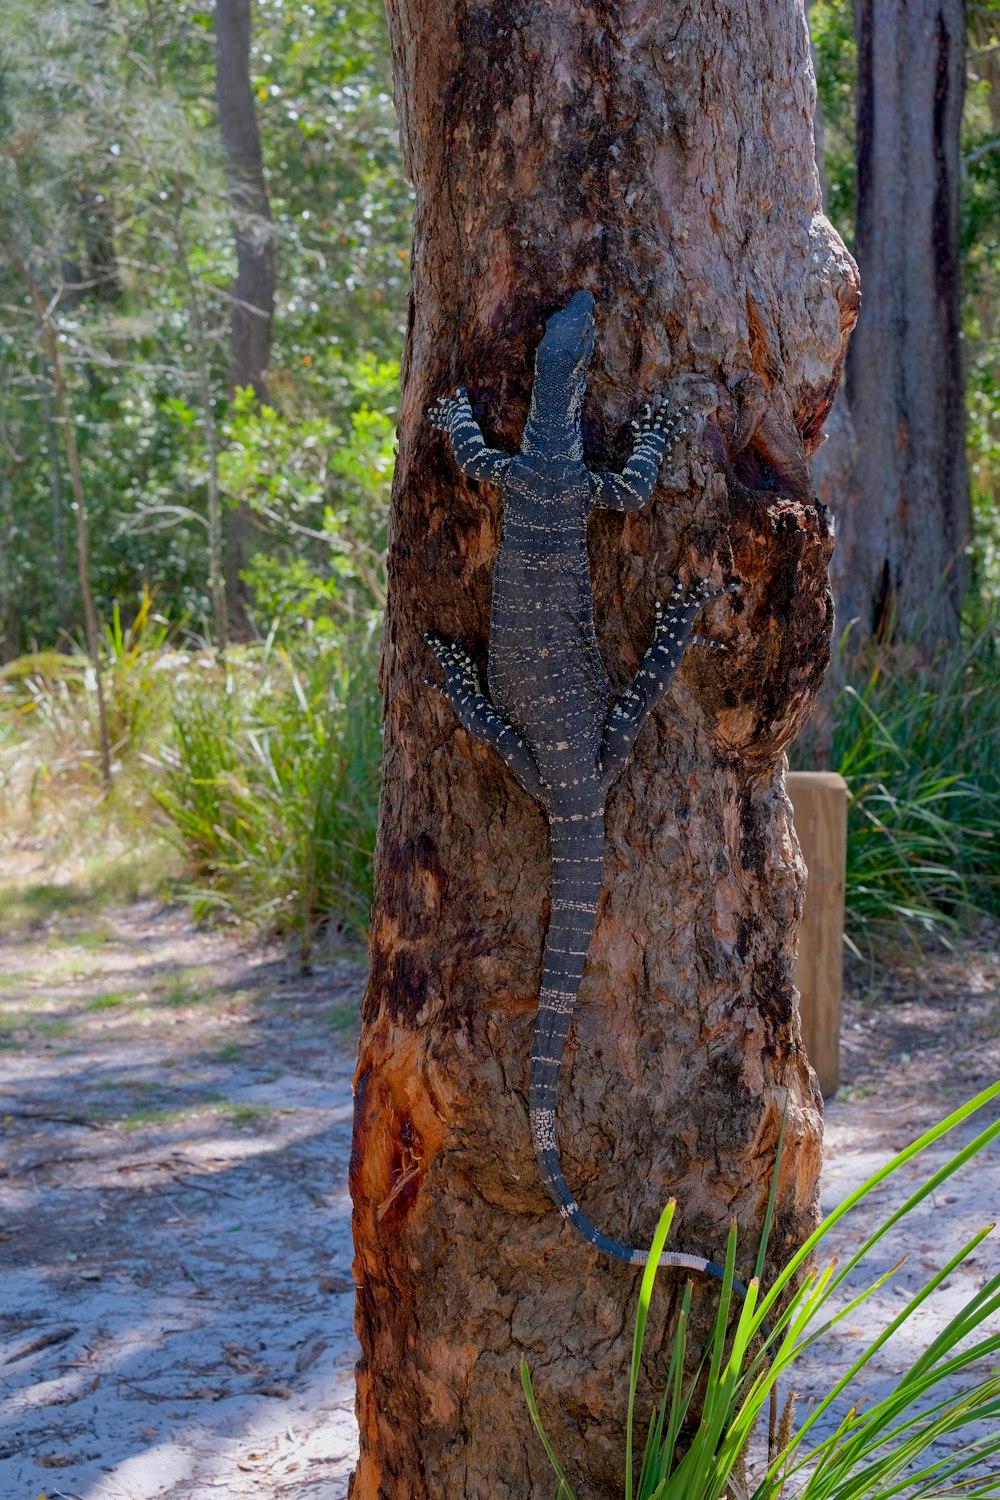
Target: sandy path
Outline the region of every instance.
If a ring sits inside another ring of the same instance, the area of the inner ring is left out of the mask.
[[[355,958],[330,961],[305,978],[276,952],[247,952],[225,935],[195,931],[179,911],[143,903],[93,920],[67,912],[0,945],[0,1064],[3,1134],[0,1189],[0,1496],[8,1500],[190,1500],[260,1496],[344,1500],[354,1452],[348,1165],[354,1028],[364,971]],[[823,1202],[827,1210],[914,1133],[1000,1074],[1000,958],[983,942],[910,983],[898,976],[872,1006],[850,1005],[845,1030],[847,1087],[829,1111]],[[870,1313],[815,1350],[798,1383],[803,1398],[821,1391],[876,1318],[894,1315],[904,1291],[966,1233],[1000,1211],[1000,1152],[994,1151],[940,1194],[903,1237],[912,1260]],[[1000,1258],[989,1242],[920,1321],[925,1338]],[[886,1190],[830,1244],[843,1256],[898,1199],[901,1188]],[[906,1349],[889,1345],[865,1388],[885,1386]],[[871,1263],[879,1270],[899,1254],[899,1238]]]
[[[193,932],[183,913],[140,906],[101,919],[99,939],[65,919],[52,932],[2,946],[0,991],[3,1146],[0,1174],[0,1494],[6,1500],[79,1495],[84,1500],[251,1496],[343,1500],[354,1453],[351,1246],[346,1182],[351,1130],[351,1037],[364,975],[356,962],[330,963],[305,980],[274,953],[245,953],[224,936]]]

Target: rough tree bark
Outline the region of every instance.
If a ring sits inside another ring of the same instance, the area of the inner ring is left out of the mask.
[[[403,148],[416,195],[413,298],[404,362],[383,661],[386,743],[371,959],[357,1074],[353,1163],[361,1447],[352,1500],[551,1496],[551,1473],[529,1426],[517,1372],[522,1353],[529,1358],[543,1415],[580,1489],[593,1500],[620,1494],[625,1380],[637,1273],[591,1253],[554,1212],[534,1169],[526,1112],[528,1055],[549,897],[546,824],[489,748],[471,741],[424,678],[433,668],[423,631],[463,637],[484,664],[492,563],[501,524],[496,488],[462,480],[424,414],[433,397],[465,383],[491,445],[514,448],[525,418],[533,355],[546,316],[583,285],[596,292],[599,325],[583,425],[590,462],[620,468],[637,404],[665,388],[694,407],[696,432],[643,512],[594,515],[590,538],[599,637],[615,687],[628,680],[652,634],[654,599],[673,573],[740,577],[744,594],[706,617],[706,633],[727,633],[731,652],[691,654],[609,800],[603,901],[563,1071],[558,1124],[566,1174],[590,1217],[616,1237],[647,1244],[665,1199],[680,1201],[674,1248],[721,1254],[731,1218],[739,1222],[744,1270],[755,1252],[783,1106],[790,1110],[774,1250],[782,1257],[812,1224],[820,1160],[820,1099],[798,1042],[792,959],[803,877],[783,788],[783,753],[807,715],[830,653],[829,518],[813,505],[805,461],[828,412],[858,300],[855,267],[821,213],[812,146],[813,83],[801,0],[767,0],[749,10],[716,0],[689,7],[633,0],[611,8],[578,0],[390,0],[389,13]],[[715,1283],[696,1288],[702,1318],[716,1306]],[[668,1297],[654,1309],[662,1335]]]
[[[965,75],[965,6],[961,0],[855,0],[858,53],[856,253],[864,280],[864,306],[847,362],[847,388],[856,444],[849,489],[843,497],[834,579],[839,619],[857,619],[854,637],[919,637],[926,647],[957,639],[965,573],[961,551],[972,535],[965,447],[964,390],[960,343],[959,220],[960,125]]]
[[[266,378],[270,355],[276,277],[273,226],[250,75],[251,0],[217,0],[215,20],[216,44],[216,89],[237,255],[237,275],[231,294],[229,389],[251,386],[259,402],[266,399]],[[226,514],[226,583],[230,621],[236,630],[246,630],[247,590],[240,576],[253,550],[254,526],[251,508],[242,503]]]

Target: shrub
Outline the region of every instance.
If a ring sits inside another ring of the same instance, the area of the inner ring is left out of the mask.
[[[177,691],[173,716],[174,743],[162,756],[162,781],[156,795],[186,855],[194,883],[193,894],[197,911],[219,910],[270,932],[297,936],[307,959],[317,929],[329,923],[365,932],[370,902],[381,749],[380,705],[377,693],[374,632],[345,640],[322,634],[285,651],[270,645],[230,652],[226,663],[197,684],[188,679]]]
[[[103,796],[100,780],[100,740],[95,671],[82,645],[67,652],[41,651],[20,657],[0,669],[0,702],[6,739],[21,752],[8,758],[6,779],[23,790],[33,811],[48,788],[61,793],[75,785]],[[100,660],[113,769],[117,780],[123,769],[133,770],[142,752],[162,730],[167,718],[173,671],[185,669],[189,657],[169,647],[170,627],[166,619],[153,611],[153,596],[144,588],[134,619],[126,626],[117,603],[102,632]]]
[[[925,665],[881,650],[870,664],[853,663],[832,708],[833,728],[829,764],[844,776],[849,790],[846,905],[849,937],[855,947],[903,930],[948,932],[982,913],[1000,914],[1000,665],[996,627],[980,630],[962,650]]]

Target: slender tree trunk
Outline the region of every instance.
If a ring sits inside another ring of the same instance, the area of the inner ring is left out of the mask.
[[[0,475],[0,664],[16,659],[20,651],[20,626],[13,551],[16,536],[12,492],[12,477],[18,466],[17,460],[10,460]]]
[[[111,787],[110,741],[101,670],[98,623],[90,584],[89,537],[86,504],[72,411],[63,373],[56,328],[40,289],[21,257],[8,244],[4,251],[29,296],[42,339],[49,365],[57,413],[62,429],[76,517],[76,543],[79,584],[84,617],[85,642],[94,673],[98,713],[99,749],[102,780],[107,792]]]
[[[919,636],[925,646],[957,640],[966,571],[961,552],[972,534],[965,449],[964,390],[960,340],[959,232],[958,211],[960,125],[965,73],[965,10],[961,0],[855,0],[858,53],[856,252],[865,282],[864,306],[847,363],[847,386],[857,445],[851,488],[841,514],[838,608],[842,622],[857,619],[856,637]]]
[[[589,461],[620,468],[638,404],[665,390],[692,406],[691,436],[645,510],[593,516],[590,547],[601,649],[616,688],[627,683],[652,635],[654,602],[674,575],[739,577],[743,595],[708,618],[732,649],[690,654],[608,801],[603,897],[562,1074],[557,1126],[566,1175],[590,1218],[617,1238],[648,1245],[662,1203],[679,1199],[674,1248],[719,1256],[735,1218],[744,1271],[756,1250],[783,1108],[789,1110],[774,1253],[782,1259],[813,1225],[820,1160],[820,1098],[799,1043],[792,961],[803,880],[783,785],[783,753],[805,719],[829,657],[831,524],[813,502],[805,463],[829,408],[858,300],[855,267],[822,215],[812,148],[813,83],[801,0],[769,0],[748,10],[717,0],[692,12],[630,0],[610,12],[576,0],[496,6],[455,0],[391,0],[389,11],[403,148],[416,195],[413,298],[404,361],[382,674],[387,735],[368,988],[358,1063],[353,1161],[361,1451],[352,1500],[542,1500],[556,1488],[524,1406],[517,1366],[527,1356],[545,1419],[581,1496],[621,1496],[626,1375],[638,1273],[593,1253],[555,1213],[535,1170],[526,1117],[528,1056],[549,903],[546,822],[490,749],[469,737],[425,678],[434,666],[422,633],[464,636],[480,667],[485,659],[491,575],[501,522],[497,489],[461,479],[424,413],[435,397],[466,384],[490,444],[513,450],[525,420],[533,354],[547,315],[585,285],[598,297],[597,341],[583,423]],[[662,1378],[664,1325],[682,1277],[663,1275],[648,1381]],[[716,1284],[695,1288],[700,1331],[718,1303]]]
[[[48,456],[55,595],[58,625],[61,631],[67,630],[69,621],[63,487],[57,426],[49,381],[43,381],[43,404]]]
[[[190,266],[182,221],[182,188],[175,176],[171,227],[176,252],[187,291],[193,344],[195,349],[202,430],[206,453],[208,561],[208,584],[212,608],[216,650],[223,654],[229,643],[229,621],[224,568],[224,523],[218,461],[219,437],[213,402],[213,392],[206,327],[201,295]]]
[[[220,127],[224,147],[237,254],[237,277],[232,292],[229,388],[252,387],[259,402],[266,398],[265,382],[270,353],[275,287],[274,234],[250,75],[251,0],[217,0],[215,18],[216,40],[216,86]],[[255,527],[251,508],[242,502],[226,514],[226,584],[230,617],[236,628],[246,630],[247,589],[240,576],[253,551]]]
[[[220,127],[226,160],[229,198],[237,250],[237,277],[232,292],[229,387],[251,386],[259,400],[265,399],[267,367],[269,363],[275,287],[274,234],[250,76],[251,0],[217,0],[215,18],[216,46],[216,89]]]

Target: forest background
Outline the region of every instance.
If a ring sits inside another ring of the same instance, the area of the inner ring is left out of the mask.
[[[189,3],[4,0],[0,68],[0,803],[7,830],[38,833],[84,852],[107,889],[180,882],[198,908],[296,939],[306,956],[320,928],[364,930],[369,906],[380,753],[377,656],[400,354],[406,327],[412,197],[400,163],[385,20],[380,4],[227,0],[208,10]],[[1000,906],[1000,668],[998,661],[1000,395],[1000,3],[971,7],[961,170],[965,398],[974,523],[961,642],[933,653],[892,630],[837,658],[819,737],[801,753],[843,772],[850,788],[849,939],[860,948],[887,934],[964,926]],[[810,6],[819,89],[826,212],[853,246],[856,94],[853,16],[846,0]]]

